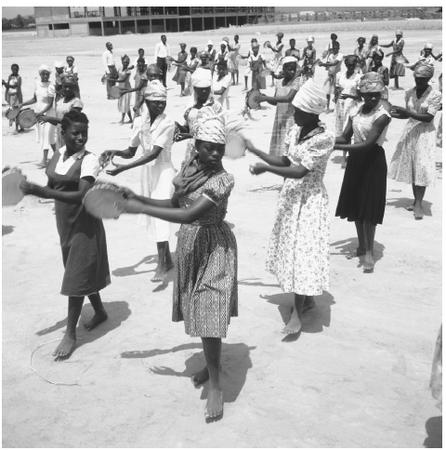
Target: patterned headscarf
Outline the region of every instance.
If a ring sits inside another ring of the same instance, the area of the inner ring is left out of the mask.
[[[167,97],[167,88],[158,80],[153,80],[147,84],[144,94],[144,99],[151,101],[166,101]]]
[[[414,71],[414,77],[417,78],[432,78],[434,74],[434,66],[424,61],[421,61],[415,66]]]
[[[318,115],[322,113],[325,109],[327,100],[326,99],[326,92],[320,87],[316,85],[312,79],[305,82],[293,98],[292,103],[293,106],[305,112]]]
[[[385,86],[382,77],[379,73],[375,72],[368,72],[361,77],[359,84],[359,91],[362,93],[373,93],[382,92],[385,88]]]
[[[198,127],[196,135],[196,139],[209,142],[221,144],[226,144],[226,133],[224,119],[221,115],[212,115],[214,116],[202,117],[199,120]]]

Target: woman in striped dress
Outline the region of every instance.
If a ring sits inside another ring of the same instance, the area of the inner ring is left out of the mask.
[[[130,79],[131,70],[129,69],[130,59],[126,54],[121,58],[122,64],[122,69],[118,73],[118,88],[127,90],[131,89]],[[127,114],[129,118],[129,123],[132,123],[131,107],[130,103],[131,99],[131,93],[125,93],[119,97],[118,102],[118,109],[121,114],[121,119],[120,124],[124,123],[125,115]]]
[[[134,195],[125,203],[125,212],[136,214],[142,213],[165,220],[182,224],[178,234],[176,274],[173,297],[173,321],[184,321],[186,333],[193,337],[201,337],[207,366],[191,378],[196,386],[209,381],[209,390],[205,413],[206,422],[220,419],[223,414],[223,394],[219,382],[220,368],[221,340],[226,336],[230,318],[238,315],[237,278],[237,249],[235,237],[224,219],[226,214],[228,199],[234,185],[233,176],[227,173],[222,166],[222,160],[225,150],[226,135],[224,121],[221,116],[216,115],[201,122],[196,137],[196,150],[189,161],[184,163],[178,176],[174,179],[175,193],[171,199],[156,200]]]
[[[394,89],[398,90],[403,88],[399,88],[399,77],[405,77],[405,67],[401,60],[404,60],[407,64],[407,60],[402,53],[404,46],[403,32],[401,30],[397,30],[395,34],[396,37],[397,38],[390,43],[385,45],[381,44],[381,47],[393,47],[393,51],[385,56],[391,56],[390,77],[394,79]]]

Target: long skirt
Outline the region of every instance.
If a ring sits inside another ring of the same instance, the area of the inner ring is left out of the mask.
[[[129,93],[122,95],[118,100],[118,109],[120,113],[125,114],[130,112],[131,108],[130,104],[131,102],[131,93]]]

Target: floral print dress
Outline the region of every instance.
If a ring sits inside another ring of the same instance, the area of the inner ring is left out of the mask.
[[[287,139],[288,147],[283,155],[288,157],[292,164],[300,164],[310,170],[305,176],[299,179],[286,178],[279,196],[276,218],[270,241],[266,263],[266,269],[275,275],[283,291],[309,296],[321,295],[323,291],[328,289],[329,279],[329,213],[328,196],[323,181],[327,163],[335,142],[335,138],[333,134],[320,127],[299,140],[299,129],[296,124],[290,130]]]

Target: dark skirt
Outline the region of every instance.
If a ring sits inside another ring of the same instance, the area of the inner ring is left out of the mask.
[[[385,210],[386,198],[387,165],[384,150],[381,146],[377,145],[367,151],[356,151],[349,154],[337,207],[336,212],[336,216],[347,219],[349,221],[369,222],[373,224],[382,224]]]

